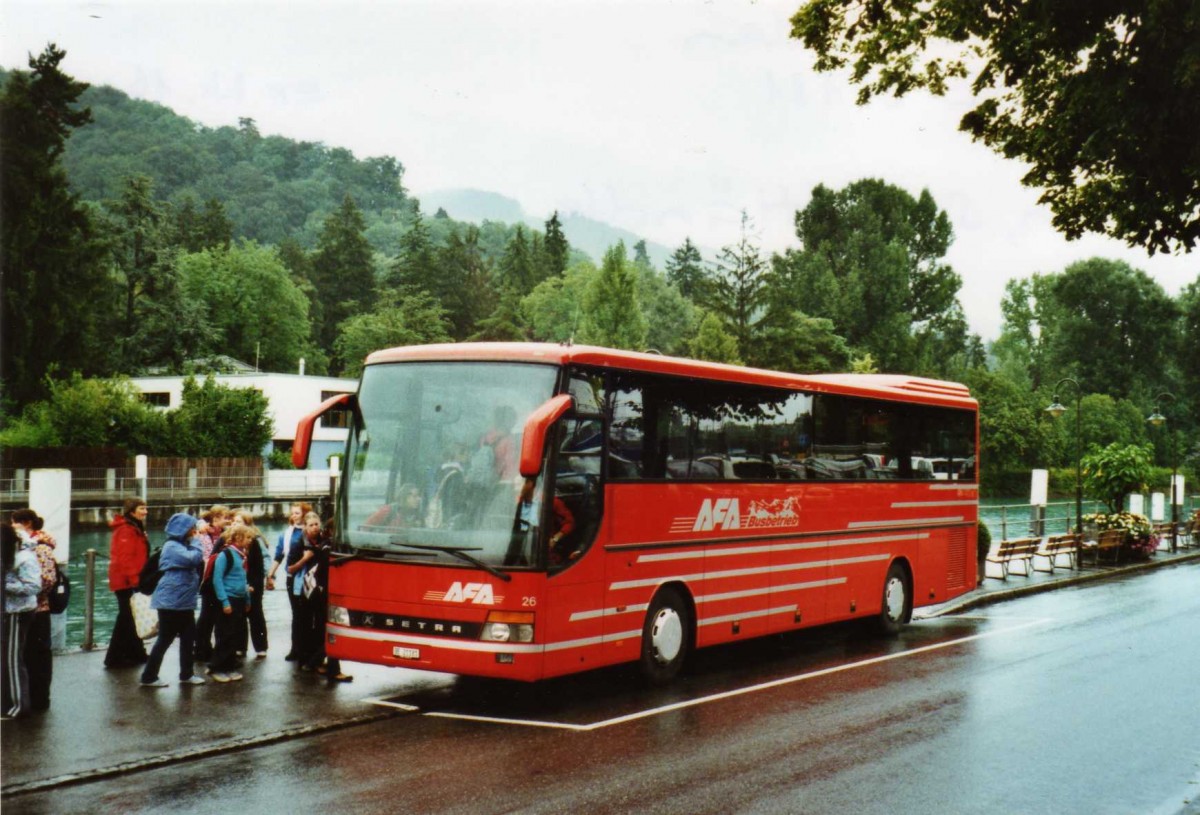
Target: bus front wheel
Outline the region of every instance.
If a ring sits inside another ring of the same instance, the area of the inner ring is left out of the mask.
[[[662,685],[672,680],[680,671],[688,655],[691,637],[691,617],[688,605],[677,589],[665,587],[656,594],[648,609],[644,625],[640,660],[642,672],[648,682],[653,685]]]
[[[893,563],[889,569],[883,585],[881,610],[877,619],[878,627],[882,633],[890,635],[898,633],[909,619],[911,615],[912,601],[910,585],[906,569],[899,563]]]

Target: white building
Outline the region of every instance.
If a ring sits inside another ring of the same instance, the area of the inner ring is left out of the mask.
[[[273,424],[272,444],[264,450],[264,456],[275,450],[290,451],[294,442],[297,424],[301,418],[314,410],[326,399],[338,394],[356,392],[358,383],[355,379],[276,373],[251,372],[212,375],[216,382],[224,387],[253,388],[266,395]],[[343,453],[348,433],[348,415],[343,412],[331,412],[322,417],[314,431],[310,455],[310,467],[323,468],[329,455]],[[136,377],[130,380],[150,405],[166,410],[178,408],[182,402],[183,384],[187,376],[160,376]],[[196,379],[202,381],[205,375],[196,375]]]

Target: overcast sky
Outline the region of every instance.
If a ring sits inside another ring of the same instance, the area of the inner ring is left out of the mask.
[[[1154,256],[1096,236],[1069,243],[1050,227],[1050,215],[1019,182],[1023,170],[956,131],[969,97],[934,99],[923,94],[857,107],[845,76],[814,74],[809,53],[787,35],[798,1],[698,0],[619,2],[612,0],[430,0],[426,2],[232,2],[153,0],[138,2],[0,1],[0,65],[20,69],[51,40],[68,52],[62,69],[83,81],[110,85],[209,126],[236,125],[238,117],[253,117],[262,132],[349,148],[358,156],[393,155],[406,167],[404,184],[412,193],[468,186],[514,197],[535,218],[572,210],[676,248],[686,238],[713,248],[737,241],[742,208],[749,212],[766,253],[796,246],[792,222],[818,182],[837,188],[862,177],[878,177],[917,193],[925,187],[948,213],[957,236],[947,259],[964,279],[961,299],[973,329],[990,339],[997,334],[1004,280],[1057,270],[1092,255],[1122,259],[1154,276],[1172,296],[1200,274],[1200,256]]]

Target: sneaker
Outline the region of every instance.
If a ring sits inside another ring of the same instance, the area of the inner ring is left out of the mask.
[[[168,683],[160,678],[156,678],[152,680],[148,680],[144,679],[140,681],[140,685],[144,687],[167,687]]]
[[[231,677],[229,674],[222,672],[215,672],[211,674],[213,680],[219,683],[227,683],[231,681]]]
[[[267,652],[268,651],[264,650],[256,653],[256,659],[263,659],[267,657]]]
[[[243,675],[239,672],[235,671],[228,674],[228,679],[231,681],[238,681],[243,679]]]
[[[201,677],[194,675],[186,679],[180,680],[180,685],[203,685],[207,682]]]

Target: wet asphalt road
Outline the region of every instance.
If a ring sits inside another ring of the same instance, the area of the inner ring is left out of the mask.
[[[1003,603],[968,615],[918,622],[896,640],[875,639],[858,626],[841,626],[700,653],[686,679],[665,690],[647,690],[626,670],[603,671],[530,687],[445,680],[408,694],[402,686],[390,701],[407,706],[385,721],[183,764],[4,800],[4,812],[170,812],[636,813],[1200,813],[1200,564],[1186,565]]]

